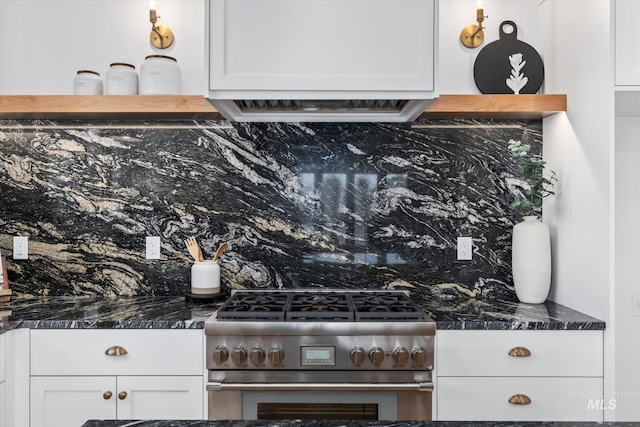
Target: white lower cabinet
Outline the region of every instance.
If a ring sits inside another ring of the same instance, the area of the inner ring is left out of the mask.
[[[31,426],[64,427],[75,425],[79,426],[90,419],[202,419],[202,400],[203,381],[201,377],[84,377],[31,377]]]
[[[31,371],[30,410],[32,427],[47,427],[81,425],[89,419],[202,419],[204,411],[204,358],[202,330],[31,330]]]
[[[603,391],[603,331],[552,331],[526,330],[522,331],[468,330],[448,331],[437,331],[436,359],[437,420],[443,421],[603,421],[604,410]]]
[[[0,427],[6,427],[7,423],[6,422],[6,416],[7,412],[6,407],[6,385],[5,381],[1,381],[3,382],[0,382]]]
[[[5,336],[3,333],[0,337],[0,427],[6,427],[7,423],[7,418],[6,390],[6,341]]]

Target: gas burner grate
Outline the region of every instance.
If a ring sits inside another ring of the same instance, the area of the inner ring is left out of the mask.
[[[218,310],[216,316],[217,320],[260,321],[337,321],[346,322],[391,320],[396,321],[421,321],[425,318],[423,311],[410,299],[406,293],[397,291],[314,291],[302,292],[282,291],[237,291]]]
[[[292,321],[312,321],[316,320],[335,321],[354,321],[354,312],[352,304],[346,293],[324,293],[295,293],[288,305],[286,311],[286,319]]]
[[[409,321],[420,320],[424,318],[424,313],[406,294],[399,292],[378,292],[374,293],[362,292],[355,292],[350,294],[355,310],[355,321],[376,321],[380,320]]]
[[[285,309],[292,294],[284,292],[268,292],[264,293],[258,292],[238,292],[230,297],[219,309],[216,318],[224,320],[246,320],[285,321]]]

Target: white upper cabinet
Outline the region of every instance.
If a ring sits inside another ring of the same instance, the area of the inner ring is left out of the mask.
[[[640,20],[640,1],[636,0],[616,0],[615,5],[615,84],[617,90],[640,90],[640,48],[638,45],[638,40],[637,33]]]
[[[434,54],[436,27],[436,6],[434,0],[379,0],[373,1],[351,0],[331,1],[320,0],[208,0],[208,34],[209,98],[234,99],[386,99],[414,99],[434,96]]]

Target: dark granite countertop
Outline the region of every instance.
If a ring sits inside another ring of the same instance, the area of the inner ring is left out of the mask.
[[[17,328],[61,328],[180,329],[202,329],[205,321],[222,303],[195,304],[186,302],[184,297],[35,297],[31,298],[21,297],[1,306],[0,312],[6,313],[0,319],[0,333]],[[559,304],[549,301],[539,305],[523,304],[516,301],[470,299],[454,306],[434,299],[422,299],[418,295],[415,299],[436,323],[439,330],[479,329],[484,330],[513,330],[517,329],[542,330],[602,330],[606,327],[604,322]]]
[[[605,426],[628,425],[639,425],[640,423],[606,423],[584,422],[487,422],[453,421],[368,421],[288,420],[278,420],[218,421],[186,421],[182,420],[168,421],[138,421],[124,420],[120,421],[100,420],[89,420],[81,427],[215,427],[346,427],[427,427],[431,426],[444,427],[490,427],[548,426],[561,427],[575,427],[601,425]]]

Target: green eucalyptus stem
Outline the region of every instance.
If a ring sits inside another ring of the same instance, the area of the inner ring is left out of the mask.
[[[541,155],[534,155],[530,153],[531,147],[529,144],[523,144],[519,141],[510,140],[508,146],[516,165],[520,170],[520,178],[525,182],[525,186],[520,187],[522,192],[516,195],[511,205],[512,208],[522,213],[524,216],[533,215],[536,209],[541,208],[544,197],[555,194],[552,190],[557,179],[555,171],[551,171],[548,179],[544,175],[544,169],[546,164]]]

